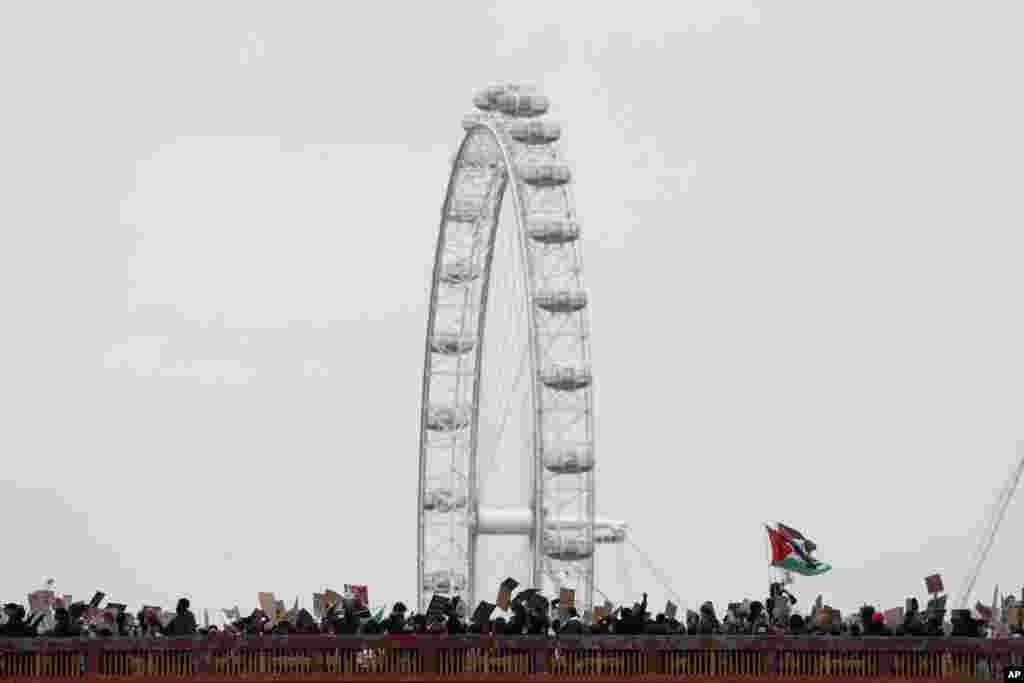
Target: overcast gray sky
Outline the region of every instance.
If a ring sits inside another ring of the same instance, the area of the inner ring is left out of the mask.
[[[784,521],[812,536],[835,571],[794,585],[804,607],[820,592],[836,606],[898,605],[937,570],[954,590],[965,573],[976,534],[1024,436],[1022,273],[1021,5],[1017,3],[862,2],[830,3],[662,2],[560,3],[518,2],[229,3],[10,2],[0,10],[4,310],[0,504],[7,540],[0,599],[20,599],[52,574],[61,590],[85,597],[98,587],[120,602],[172,604],[183,593],[197,606],[255,605],[257,590],[304,598],[324,584],[369,583],[372,603],[415,598],[416,448],[427,287],[448,162],[475,90],[498,79],[534,82],[553,99],[552,117],[565,122],[592,298],[601,515],[630,520],[633,536],[689,602],[763,597],[769,577],[763,522]],[[617,600],[647,589],[658,604],[667,597],[631,551],[604,548],[596,585]],[[1020,590],[1024,514],[1017,501],[977,588]]]

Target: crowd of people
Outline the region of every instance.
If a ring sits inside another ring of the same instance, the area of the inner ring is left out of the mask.
[[[840,613],[816,601],[809,614],[803,615],[796,610],[797,600],[781,583],[772,583],[766,600],[747,600],[731,604],[720,614],[709,601],[695,611],[686,611],[683,621],[677,619],[675,606],[669,602],[664,613],[650,614],[646,592],[639,603],[614,609],[608,604],[582,616],[574,606],[560,605],[558,598],[549,600],[535,590],[523,591],[504,605],[504,615],[494,616],[495,605],[483,602],[471,616],[459,599],[436,596],[428,611],[413,614],[403,603],[396,603],[388,615],[371,616],[369,609],[357,600],[345,599],[313,613],[298,608],[272,615],[259,608],[244,617],[236,610],[224,610],[232,619],[223,626],[199,626],[188,599],[180,599],[173,614],[147,607],[134,614],[120,605],[100,609],[98,604],[79,602],[29,614],[23,605],[8,603],[3,608],[0,638],[25,637],[160,637],[209,636],[226,633],[242,636],[300,634],[366,635],[566,635],[802,635],[883,636],[889,635],[985,637],[1003,625],[1003,635],[1024,636],[1019,622],[1007,625],[1005,615],[1019,604],[1012,597],[1002,606],[1003,618],[976,618],[969,612],[955,609],[948,620],[943,599],[933,600],[922,610],[912,597],[896,618],[866,606],[844,619]]]

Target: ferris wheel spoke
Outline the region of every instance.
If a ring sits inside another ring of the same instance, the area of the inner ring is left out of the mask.
[[[500,444],[501,442],[511,414],[510,408],[512,403],[512,398],[515,394],[520,382],[525,375],[524,369],[527,364],[529,347],[525,345],[520,360],[520,372],[516,374],[516,379],[511,390],[508,394],[509,398],[504,407],[499,413],[502,421],[497,431],[496,437],[494,441],[495,445]],[[493,472],[493,468],[497,461],[497,448],[495,448],[488,453],[487,467],[485,471],[489,474]]]

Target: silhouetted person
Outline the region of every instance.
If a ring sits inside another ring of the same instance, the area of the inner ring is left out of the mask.
[[[175,615],[171,621],[164,630],[164,633],[169,636],[184,636],[196,634],[197,630],[197,623],[194,614],[189,610],[190,604],[188,598],[181,598],[178,602]]]
[[[406,629],[406,618],[407,608],[403,603],[399,602],[394,605],[391,613],[385,623],[386,630],[391,634],[403,633]]]
[[[7,603],[3,608],[8,620],[6,624],[0,625],[0,637],[16,638],[31,637],[35,635],[34,631],[25,620],[25,607],[14,603]]]

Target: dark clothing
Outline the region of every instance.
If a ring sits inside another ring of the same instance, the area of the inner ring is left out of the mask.
[[[406,632],[406,625],[404,617],[400,614],[392,613],[386,621],[385,623],[385,627],[388,632],[393,634]]]
[[[176,615],[164,630],[165,635],[170,636],[181,636],[192,635],[197,632],[197,623],[194,615],[190,610],[186,610],[176,614]]]
[[[582,635],[584,632],[583,624],[577,619],[571,619],[561,628],[560,633],[572,635]]]
[[[0,625],[0,637],[16,638],[27,637],[31,637],[35,635],[34,630],[30,628],[29,624],[19,618],[15,617],[3,625]]]
[[[61,638],[68,637],[77,637],[82,635],[82,628],[76,623],[74,623],[69,620],[64,620],[62,621],[58,621],[53,630],[47,635],[51,637]]]

